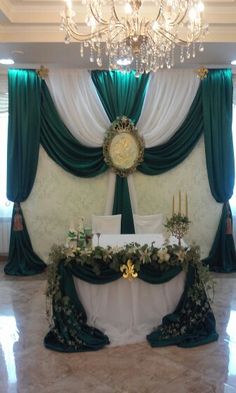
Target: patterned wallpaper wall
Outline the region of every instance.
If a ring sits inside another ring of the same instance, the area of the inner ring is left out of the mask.
[[[78,178],[66,172],[51,160],[41,147],[38,169],[34,187],[28,199],[22,205],[28,229],[35,252],[47,262],[49,250],[53,243],[64,243],[67,231],[72,221],[76,225],[80,216],[85,216],[85,225],[91,225],[91,214],[103,214],[105,207],[108,177],[106,173],[95,178],[89,179]],[[161,212],[165,215],[171,215],[173,194],[178,195],[178,191],[188,192],[189,202],[189,215],[192,222],[188,237],[186,238],[189,242],[193,240],[201,246],[202,257],[207,256],[215,234],[221,211],[221,204],[216,203],[211,195],[208,183],[205,160],[203,137],[188,158],[176,168],[159,176],[146,176],[136,172],[133,177],[137,195],[139,214],[149,214]]]

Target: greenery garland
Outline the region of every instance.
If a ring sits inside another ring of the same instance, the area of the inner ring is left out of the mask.
[[[134,271],[138,275],[141,265],[150,264],[163,272],[170,270],[173,266],[177,266],[181,267],[183,271],[187,271],[190,264],[196,269],[199,279],[199,285],[207,287],[205,289],[212,288],[212,281],[208,267],[203,265],[200,259],[200,250],[198,246],[184,247],[176,244],[172,245],[166,243],[160,248],[154,246],[154,242],[150,247],[146,244],[141,246],[137,243],[131,243],[121,247],[109,247],[104,248],[99,246],[92,248],[72,248],[61,245],[53,245],[49,257],[50,263],[48,271],[48,281],[47,296],[50,298],[56,296],[59,289],[57,270],[58,263],[63,261],[64,265],[77,265],[77,264],[90,266],[95,274],[98,275],[101,273],[101,267],[105,265],[117,272],[121,271],[128,261],[131,261]]]

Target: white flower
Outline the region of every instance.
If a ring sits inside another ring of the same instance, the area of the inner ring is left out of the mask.
[[[185,258],[185,251],[183,249],[179,249],[179,251],[177,252],[175,252],[175,255],[179,258],[177,259],[181,262],[183,262]]]
[[[159,259],[159,263],[166,262],[168,262],[170,258],[170,254],[168,254],[168,252],[167,248],[163,248],[159,250],[158,249],[157,255]]]
[[[66,258],[73,257],[71,258],[75,257],[75,254],[76,250],[69,247],[70,248],[68,248],[64,250],[64,255],[65,253]]]

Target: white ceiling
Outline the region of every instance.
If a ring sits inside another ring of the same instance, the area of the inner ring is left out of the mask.
[[[64,1],[52,0],[0,0],[0,57],[13,57],[16,63],[15,66],[51,65],[86,68],[97,68],[96,65],[90,64],[87,56],[82,60],[80,57],[78,44],[74,43],[67,45],[64,44],[64,34],[59,30],[60,18],[60,12],[64,7]],[[220,1],[214,0],[205,0],[205,19],[209,24],[209,31],[204,53],[197,53],[196,59],[187,62],[182,66],[196,66],[200,65],[213,66],[226,66],[230,65],[231,60],[236,59],[236,0],[226,0]],[[74,0],[75,9],[81,14],[81,1]],[[1,70],[5,67],[1,65]],[[148,2],[146,6],[150,6]]]

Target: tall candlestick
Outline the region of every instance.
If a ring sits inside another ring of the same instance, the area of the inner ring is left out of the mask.
[[[179,213],[181,216],[181,191],[179,191]]]
[[[188,198],[187,193],[186,191],[185,198],[185,205],[186,217],[188,217]]]
[[[172,208],[172,217],[175,213],[175,199],[173,194]]]

